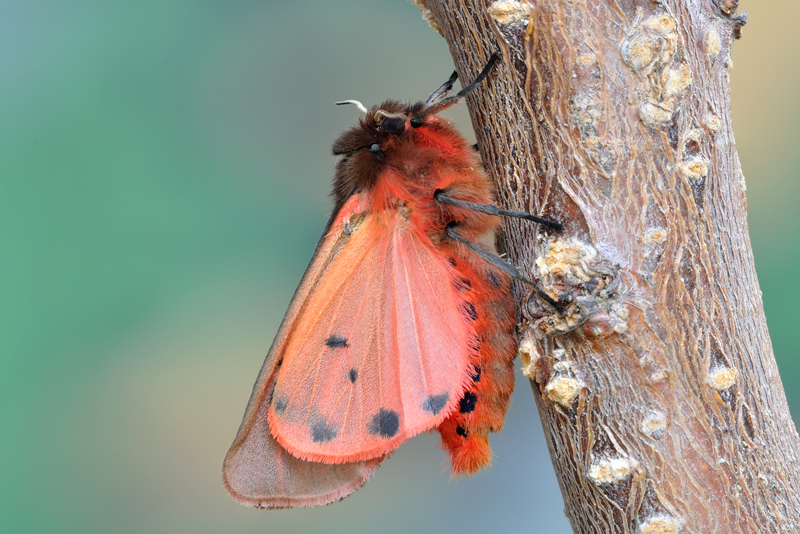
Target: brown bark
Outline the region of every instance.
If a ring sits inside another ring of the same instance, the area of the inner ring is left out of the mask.
[[[555,314],[520,285],[515,293],[520,317],[521,355],[532,386],[569,517],[575,532],[711,533],[800,532],[800,482],[797,469],[800,445],[777,370],[764,316],[747,229],[744,183],[733,138],[729,91],[730,48],[744,21],[736,12],[736,0],[541,0],[534,3],[475,0],[419,0],[423,13],[447,40],[461,79],[471,80],[494,50],[502,51],[502,60],[484,87],[469,96],[470,111],[486,169],[496,181],[501,205],[543,214],[565,223],[567,230],[557,235],[518,221],[508,221],[504,240],[511,260],[569,306],[566,316]]]

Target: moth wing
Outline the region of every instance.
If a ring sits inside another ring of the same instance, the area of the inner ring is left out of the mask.
[[[223,484],[233,499],[243,505],[262,508],[306,507],[326,504],[343,498],[359,488],[367,481],[378,467],[382,458],[333,465],[301,460],[291,455],[276,442],[270,431],[267,413],[274,385],[274,378],[301,311],[331,263],[343,247],[346,240],[341,239],[341,232],[326,232],[321,241],[297,290],[257,379],[240,428],[223,464]]]
[[[438,425],[455,407],[466,387],[472,368],[470,342],[474,331],[454,284],[455,271],[443,254],[413,224],[398,217],[367,217],[326,270],[298,317],[291,336],[286,342],[284,362],[277,375],[272,404],[268,411],[270,428],[278,442],[296,458],[336,464],[383,457],[413,435]]]
[[[230,496],[242,505],[260,508],[308,507],[327,504],[343,498],[360,488],[372,475],[379,465],[382,458],[350,463],[330,464],[304,461],[292,456],[278,444],[270,434],[267,418],[267,402],[258,402],[255,417],[241,437],[230,450],[223,465],[223,483]]]

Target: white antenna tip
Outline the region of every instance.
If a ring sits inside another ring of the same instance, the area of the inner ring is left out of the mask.
[[[348,105],[346,104],[354,105],[362,112],[365,114],[368,112],[367,108],[360,102],[356,100],[346,100],[344,101],[336,102],[336,105]]]

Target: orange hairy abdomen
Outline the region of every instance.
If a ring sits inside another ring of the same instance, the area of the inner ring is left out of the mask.
[[[465,305],[474,318],[475,334],[473,344],[477,350],[474,359],[475,368],[471,377],[472,382],[452,414],[438,427],[444,447],[451,456],[451,473],[456,474],[472,474],[491,463],[491,452],[488,441],[488,432],[498,432],[502,427],[514,385],[514,373],[513,362],[516,352],[516,344],[513,334],[514,324],[514,309],[510,294],[509,280],[506,276],[482,265],[473,263],[470,258],[461,256],[456,259],[456,268],[469,283],[462,291]]]

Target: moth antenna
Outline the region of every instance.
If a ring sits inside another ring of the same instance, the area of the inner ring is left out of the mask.
[[[344,100],[346,101],[341,101],[334,103],[337,105],[355,105],[359,110],[365,114],[367,114],[368,111],[366,107],[360,102],[356,100]]]
[[[532,281],[523,276],[514,266],[458,234],[453,226],[449,225],[445,231],[447,236],[457,242],[465,246],[475,253],[482,259],[510,276],[519,280],[534,289],[540,297],[556,309],[560,314],[565,315],[566,311],[563,307],[546,293],[542,288]]]
[[[500,51],[495,51],[487,62],[483,69],[473,81],[473,82],[460,90],[456,95],[441,99],[437,102],[430,102],[434,95],[440,96],[445,93],[439,91],[447,85],[450,80],[432,94],[424,108],[411,119],[412,128],[421,126],[424,120],[425,116],[436,114],[453,105],[477,88],[486,78],[494,65],[501,56]]]
[[[425,108],[434,104],[444,96],[447,92],[451,90],[454,84],[458,77],[458,73],[454,71],[446,82],[432,93],[425,103]]]
[[[434,199],[438,202],[482,213],[493,215],[500,215],[528,220],[541,224],[559,231],[563,230],[563,226],[559,223],[535,216],[527,212],[501,209],[494,205],[471,202],[453,198],[446,194],[441,190],[437,190],[434,194]]]
[[[494,65],[501,56],[500,51],[495,51],[487,62],[483,69],[478,75],[473,82],[466,86],[453,97],[456,100],[463,98],[475,89],[488,75]]]

